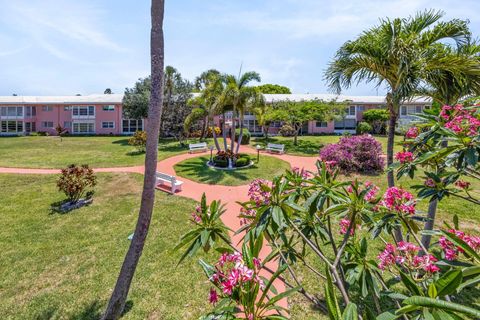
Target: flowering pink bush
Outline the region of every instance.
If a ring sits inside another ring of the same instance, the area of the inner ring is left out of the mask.
[[[443,250],[447,260],[457,260],[459,253],[463,253],[465,251],[461,248],[456,246],[444,236],[439,238],[439,243]],[[480,237],[476,236],[468,235],[461,231],[453,229],[448,230],[448,232],[453,234],[462,240],[476,252],[480,252]]]
[[[464,190],[469,188],[470,187],[470,183],[466,181],[460,180],[459,180],[455,182],[455,186],[459,188],[459,189],[463,189]]]
[[[430,255],[419,256],[417,255],[421,248],[409,242],[400,241],[397,246],[391,244],[387,244],[383,252],[378,255],[379,262],[378,267],[382,270],[389,269],[390,271],[394,267],[398,266],[413,271],[423,270],[428,274],[432,274],[438,272],[440,269],[434,264],[437,260],[434,256]]]
[[[400,188],[392,187],[387,189],[383,196],[383,197],[379,204],[383,207],[390,211],[394,211],[400,213],[415,214],[415,209],[416,203],[412,194],[405,190]]]
[[[419,135],[420,131],[421,130],[417,127],[410,127],[407,131],[405,135],[406,138],[409,139],[414,139]]]
[[[263,205],[268,205],[270,202],[271,193],[270,195],[269,187],[270,181],[262,179],[255,179],[249,184],[248,195],[250,201],[254,202],[256,207]],[[248,217],[254,217],[256,214],[256,210],[251,208],[247,208],[241,207],[240,210],[240,224],[243,225],[248,224]]]
[[[311,175],[308,171],[303,168],[294,167],[293,166],[292,171],[294,174],[302,177],[302,179],[308,179]]]
[[[197,204],[194,211],[192,212],[191,217],[191,221],[194,223],[200,223],[201,221],[201,215],[202,209],[201,211],[201,206]]]
[[[348,219],[341,219],[339,224],[340,224],[341,229],[340,230],[340,234],[346,234],[350,225],[350,220]],[[356,226],[352,227],[350,231],[350,235],[354,235],[355,231],[355,227]]]
[[[414,157],[412,152],[405,151],[403,152],[399,152],[395,155],[395,159],[399,161],[402,165],[403,164],[412,162]]]
[[[321,149],[319,156],[323,161],[334,161],[336,165],[341,171],[346,173],[359,172],[378,172],[384,169],[384,160],[382,157],[382,147],[380,143],[372,137],[367,135],[360,136],[342,137],[338,143],[334,144],[330,144]]]
[[[364,201],[371,202],[375,201],[377,196],[380,189],[379,187],[375,185],[370,181],[367,181],[364,183],[365,189],[369,189],[368,190],[364,197]],[[346,191],[349,193],[353,193],[353,186],[355,182],[352,182],[352,184],[346,187]]]
[[[259,259],[253,257],[253,269],[249,268],[244,262],[242,256],[238,251],[233,253],[223,253],[214,267],[215,271],[209,279],[215,286],[215,288],[211,288],[209,294],[209,302],[213,304],[219,301],[220,298],[230,298],[236,301],[237,305],[242,305],[244,301],[241,301],[246,297],[256,296],[259,288],[264,289],[264,284],[262,280],[259,276],[259,271],[261,267],[261,263]],[[250,315],[249,310],[244,310],[247,314],[247,319]]]
[[[468,136],[474,136],[479,134],[480,123],[480,119],[479,119],[475,109],[471,108],[466,108],[462,105],[451,106],[445,105],[442,109],[440,116],[442,118],[446,121],[445,127],[453,131],[458,134],[462,134]]]

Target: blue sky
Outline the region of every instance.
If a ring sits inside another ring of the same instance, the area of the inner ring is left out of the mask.
[[[255,70],[261,74],[263,83],[276,83],[288,86],[296,93],[322,93],[328,91],[322,77],[328,62],[342,43],[353,38],[363,30],[376,24],[381,17],[404,17],[426,8],[442,9],[447,13],[445,19],[454,18],[469,19],[475,36],[480,35],[480,2],[476,0],[338,0],[332,1],[314,0],[166,0],[165,32],[166,48],[166,63],[174,66],[187,78],[192,79],[206,69],[215,68],[223,72],[236,73],[243,62],[243,70]],[[0,95],[57,95],[101,93],[108,86],[118,94],[137,79],[149,74],[149,54],[150,2],[145,0],[0,0]],[[349,94],[368,95],[383,94],[382,89],[377,90],[370,85],[360,85],[345,92]]]

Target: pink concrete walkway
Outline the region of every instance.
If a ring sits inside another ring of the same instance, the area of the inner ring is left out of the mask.
[[[238,216],[241,207],[236,202],[248,201],[248,185],[234,186],[215,185],[203,184],[182,177],[180,178],[184,183],[181,190],[177,195],[200,201],[203,193],[205,193],[208,202],[215,200],[219,200],[226,205],[226,212],[223,216],[222,220],[228,227],[234,231],[240,229],[240,220]],[[296,156],[285,154],[280,155],[276,154],[267,154],[290,163],[291,167],[297,167],[312,171],[316,170],[316,157],[308,157]],[[184,160],[209,154],[207,153],[197,153],[191,154],[187,153],[176,155],[158,162],[157,166],[157,170],[164,173],[175,175],[174,165]],[[60,174],[60,169],[37,169],[15,168],[6,168],[0,167],[0,173],[21,174]],[[144,174],[144,166],[128,167],[94,168],[95,172],[113,173],[117,172],[128,173],[135,173]],[[254,154],[256,155],[257,151],[249,146],[241,146],[240,152]],[[275,286],[279,292],[283,292],[285,288],[282,282],[276,281]],[[235,245],[241,240],[241,235],[231,235]],[[268,248],[260,253],[263,258],[268,255]],[[267,265],[272,269],[276,269],[276,263],[272,262]],[[286,299],[283,299],[280,303],[283,307],[287,307]],[[266,153],[261,152],[262,155]]]

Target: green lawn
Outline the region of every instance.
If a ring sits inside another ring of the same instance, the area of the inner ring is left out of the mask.
[[[318,156],[320,148],[327,144],[336,143],[343,136],[337,135],[323,135],[319,136],[299,136],[297,147],[293,143],[293,137],[283,137],[281,136],[269,137],[268,143],[276,143],[285,145],[285,152],[288,154],[303,156]],[[263,137],[252,137],[250,143],[252,147],[260,145],[264,148],[267,143]],[[377,136],[375,137],[382,145],[384,151],[386,154],[387,138],[383,136]],[[396,151],[401,151],[401,146],[397,144],[402,141],[402,137],[396,136],[395,140],[397,143],[394,147]]]
[[[60,168],[72,163],[81,164],[88,164],[93,167],[112,167],[142,165],[144,162],[144,154],[136,152],[136,149],[128,144],[128,137],[118,136],[101,137],[95,136],[82,137],[70,136],[61,139],[55,136],[25,136],[23,137],[0,137],[0,166],[7,167],[42,168]],[[159,160],[167,158],[173,155],[188,151],[188,147],[183,147],[177,142],[170,139],[160,140],[159,149]]]
[[[206,164],[209,159],[209,156],[203,156],[187,159],[179,163],[174,166],[176,172],[178,176],[184,177],[201,183],[214,184],[234,186],[247,184],[255,178],[270,179],[285,172],[286,169],[290,169],[289,163],[274,157],[266,156],[261,155],[258,164],[254,155],[251,160],[255,160],[255,164],[248,168],[235,170],[231,171],[215,169],[207,166]]]
[[[92,205],[64,214],[50,213],[50,204],[65,198],[55,188],[55,176],[29,175],[4,175],[0,176],[0,188],[0,244],[2,251],[0,262],[0,312],[2,319],[97,319],[105,307],[129,244],[128,236],[134,228],[138,212],[142,182],[141,175],[125,174],[99,174],[97,191]],[[187,260],[177,268],[179,254],[171,252],[180,236],[189,229],[189,218],[195,202],[179,196],[170,196],[162,192],[157,192],[155,209],[146,246],[133,281],[127,305],[129,310],[122,319],[196,319],[211,308],[207,301],[209,285],[195,259]]]

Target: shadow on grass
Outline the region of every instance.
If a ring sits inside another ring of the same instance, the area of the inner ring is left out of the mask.
[[[67,214],[79,209],[83,207],[87,207],[93,202],[89,202],[82,205],[78,207],[72,208],[68,210],[61,210],[61,206],[69,202],[68,199],[64,199],[64,200],[57,201],[50,204],[50,209],[49,213],[50,215],[57,214]]]
[[[130,151],[126,153],[126,155],[131,156],[135,156],[144,155],[145,153],[145,151],[137,150],[132,150],[134,151]]]
[[[194,162],[176,164],[175,167],[177,174],[192,178],[202,183],[211,184],[216,184],[223,179],[227,177],[231,177],[242,181],[246,181],[251,180],[246,173],[246,170],[258,168],[255,164],[249,168],[233,170],[234,171],[215,169],[207,166],[208,157],[200,157]]]
[[[129,146],[128,142],[129,140],[130,139],[127,138],[123,139],[112,141],[112,144],[119,144],[123,146]]]

